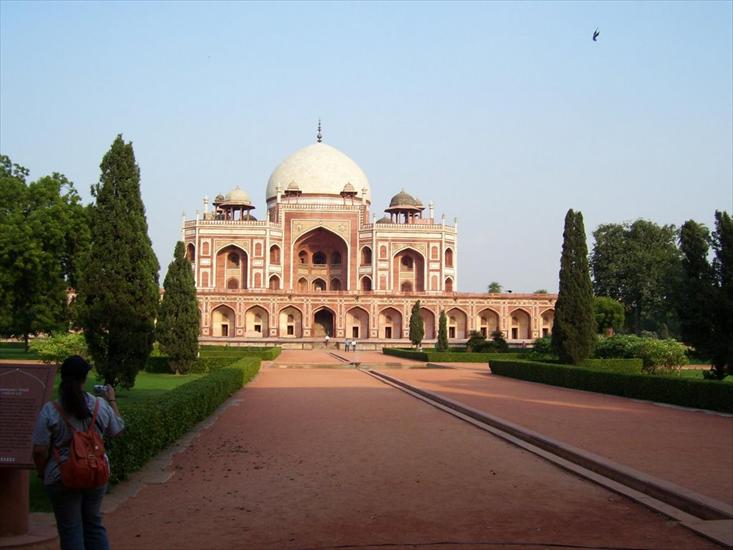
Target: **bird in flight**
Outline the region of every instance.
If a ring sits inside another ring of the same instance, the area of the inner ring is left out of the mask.
[[[597,41],[597,39],[600,33],[599,32],[598,28],[596,28],[593,34],[593,41]]]

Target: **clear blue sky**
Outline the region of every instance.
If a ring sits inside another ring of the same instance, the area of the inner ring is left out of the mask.
[[[714,209],[733,210],[733,2],[466,3],[294,3],[4,2],[0,3],[0,151],[31,170],[32,179],[57,170],[72,179],[87,202],[103,155],[118,132],[133,143],[142,174],[142,191],[155,250],[165,271],[180,231],[181,212],[193,215],[202,198],[240,186],[250,192],[262,217],[266,182],[272,169],[287,155],[313,142],[317,117],[323,118],[325,141],[349,155],[363,168],[371,182],[375,210],[379,215],[391,196],[403,187],[459,223],[459,290],[483,290],[492,279],[515,291],[556,290],[564,213],[570,207],[583,211],[588,236],[600,224],[645,218],[678,225],[691,218],[711,226]],[[596,26],[601,33],[597,44],[590,39]]]

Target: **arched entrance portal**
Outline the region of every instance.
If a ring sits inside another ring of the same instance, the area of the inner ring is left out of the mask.
[[[324,308],[316,312],[314,316],[313,331],[313,335],[316,337],[324,337],[327,335],[331,337],[334,335],[334,314],[329,310]]]

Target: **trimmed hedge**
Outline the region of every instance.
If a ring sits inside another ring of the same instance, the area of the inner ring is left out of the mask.
[[[459,351],[452,351],[440,352],[432,350],[424,350],[420,351],[416,350],[401,348],[383,348],[382,353],[388,355],[425,362],[461,362],[484,363],[496,358],[505,359],[517,359],[523,355],[519,353],[483,353]]]
[[[733,413],[733,384],[727,384],[716,381],[690,379],[668,376],[623,373],[584,367],[517,360],[508,360],[494,359],[490,363],[492,373],[513,378],[564,387],[683,406]]]
[[[642,373],[643,360],[639,358],[590,358],[583,361],[581,366],[583,367],[618,372],[624,372],[629,374]]]
[[[230,356],[224,356],[220,357],[204,357],[196,359],[191,367],[187,372],[194,374],[204,374],[221,369],[235,362],[240,358],[258,358],[249,356],[244,357]],[[169,363],[169,357],[165,356],[150,357],[146,364],[145,371],[151,373],[172,373]]]
[[[202,357],[219,357],[226,356],[228,357],[245,355],[249,357],[257,357],[263,360],[275,360],[281,353],[282,349],[279,347],[263,347],[245,346],[241,347],[235,346],[203,346],[199,349]]]
[[[167,392],[159,400],[127,405],[120,403],[121,413],[125,421],[125,430],[121,436],[109,440],[106,447],[111,463],[111,482],[116,483],[139,469],[162,450],[174,442],[200,422],[205,419],[228,398],[256,375],[259,370],[260,359],[247,357],[231,363],[228,367],[216,370],[207,376],[187,383]]]

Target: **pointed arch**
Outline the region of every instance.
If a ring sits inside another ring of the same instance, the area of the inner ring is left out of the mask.
[[[468,317],[465,311],[458,307],[454,307],[449,310],[446,313],[448,320],[448,339],[463,339],[467,338],[467,321]]]
[[[219,337],[229,337],[234,336],[236,323],[236,314],[233,308],[225,304],[221,304],[212,309],[211,318],[212,336]]]
[[[531,317],[530,313],[521,307],[517,307],[510,312],[510,339],[515,340],[526,340],[531,338]]]
[[[278,332],[280,337],[287,338],[298,338],[302,337],[302,321],[303,315],[301,310],[295,306],[290,305],[281,309],[278,313]]]
[[[478,331],[486,338],[490,338],[493,332],[500,329],[500,316],[498,312],[492,308],[488,307],[478,312],[475,325]]]
[[[396,309],[391,306],[380,311],[378,320],[379,334],[379,338],[392,339],[402,339],[402,314]]]
[[[274,274],[270,276],[268,284],[270,290],[279,290],[280,288],[280,278],[278,275]]]
[[[422,292],[425,288],[425,258],[423,254],[411,246],[406,246],[397,251],[392,257],[392,285],[395,290],[402,292]]]
[[[348,241],[330,229],[319,225],[305,232],[292,242],[290,257],[310,258],[310,262],[297,264],[298,272],[310,278],[315,277],[321,277],[328,281],[335,277],[339,278],[345,286],[344,290],[349,290],[349,269],[350,247]],[[290,280],[293,280],[294,265],[290,265]]]
[[[550,308],[545,310],[541,314],[541,333],[542,337],[550,336],[552,334],[552,330],[554,323],[554,316],[555,312],[554,308]]]
[[[266,309],[261,306],[256,305],[249,308],[245,313],[245,335],[248,337],[265,337],[269,335],[269,314]]]
[[[369,339],[369,314],[365,309],[359,306],[354,306],[346,312],[346,334],[347,338],[362,339]]]
[[[249,287],[249,259],[247,251],[237,244],[232,243],[221,246],[217,250],[215,256],[215,288],[241,289],[245,289]]]

